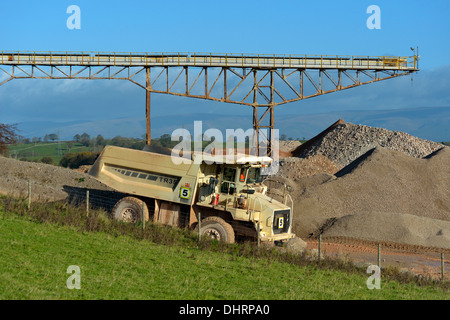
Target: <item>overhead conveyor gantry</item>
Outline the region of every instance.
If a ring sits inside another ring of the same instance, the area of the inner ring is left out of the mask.
[[[184,53],[84,52],[47,52],[1,51],[0,86],[13,79],[107,79],[128,80],[146,90],[146,107],[147,145],[151,140],[150,103],[150,92],[205,99],[250,106],[253,110],[253,127],[256,133],[258,145],[262,142],[267,148],[267,154],[271,155],[271,143],[274,126],[274,107],[280,105],[362,85],[409,74],[418,71],[418,56],[349,56],[250,54]]]

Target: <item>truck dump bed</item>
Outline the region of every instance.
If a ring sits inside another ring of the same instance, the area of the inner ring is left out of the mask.
[[[194,161],[189,160],[187,164],[173,164],[171,156],[156,153],[111,146],[106,146],[99,156],[90,171],[89,174],[98,180],[120,192],[135,195],[148,197],[183,204],[192,205],[199,172],[199,164],[194,164]]]

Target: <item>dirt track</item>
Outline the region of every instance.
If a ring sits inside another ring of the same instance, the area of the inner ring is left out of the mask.
[[[382,245],[380,251],[381,267],[395,267],[404,272],[410,272],[417,275],[428,276],[437,279],[441,279],[441,253],[444,253],[445,260],[444,269],[449,271],[450,263],[448,256],[450,253],[450,249],[441,249],[434,247],[428,247],[387,242],[382,242],[368,241],[338,237],[326,238],[322,240],[322,249],[323,255],[327,257],[351,260],[362,265],[378,264],[378,244]],[[307,249],[318,249],[319,244],[317,240],[307,239]],[[447,271],[445,275],[446,280],[450,280],[450,273]]]

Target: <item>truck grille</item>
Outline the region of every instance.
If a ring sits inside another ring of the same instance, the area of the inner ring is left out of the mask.
[[[273,223],[273,233],[275,234],[286,233],[289,229],[290,223],[290,210],[288,209],[286,210],[275,211]]]

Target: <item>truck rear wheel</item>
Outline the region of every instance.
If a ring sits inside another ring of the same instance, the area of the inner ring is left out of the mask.
[[[124,197],[117,202],[112,210],[112,214],[115,219],[120,221],[132,223],[136,223],[142,221],[143,213],[144,213],[145,220],[148,220],[148,208],[146,204],[143,200],[133,197]]]
[[[233,229],[231,225],[221,218],[216,216],[212,216],[206,218],[201,221],[201,230],[200,232],[201,236],[206,236],[216,240],[223,241],[227,243],[235,243],[235,234]],[[198,224],[196,229],[198,232]]]

